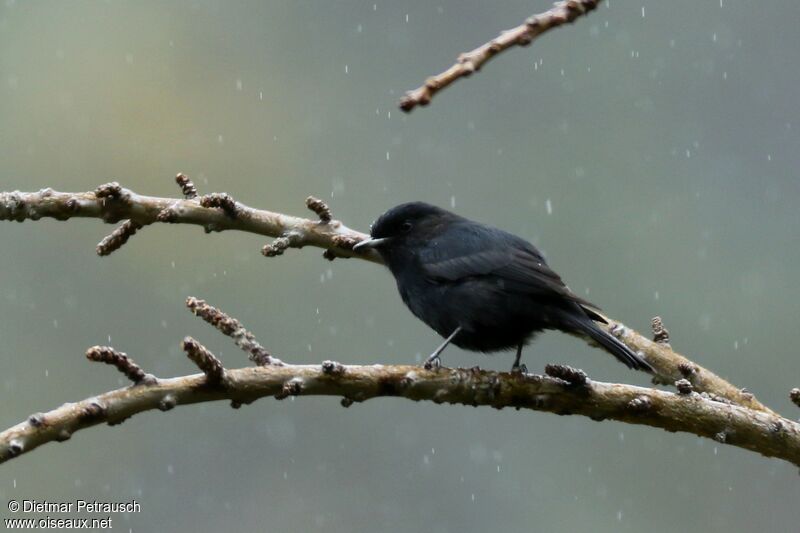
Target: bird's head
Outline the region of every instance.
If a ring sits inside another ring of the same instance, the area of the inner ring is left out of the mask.
[[[411,202],[399,205],[388,210],[377,219],[371,227],[371,238],[358,243],[353,249],[357,251],[365,251],[373,248],[383,256],[391,249],[399,245],[411,242],[415,240],[426,240],[435,235],[441,223],[456,216],[449,212],[433,205],[422,202]]]

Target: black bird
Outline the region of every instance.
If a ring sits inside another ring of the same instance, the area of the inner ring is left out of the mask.
[[[413,202],[396,206],[380,216],[371,228],[371,238],[355,245],[354,251],[376,250],[395,277],[401,297],[412,313],[446,339],[425,362],[426,368],[440,365],[440,353],[451,343],[469,351],[492,352],[517,348],[512,371],[521,371],[520,360],[523,347],[540,331],[554,329],[591,339],[630,368],[652,372],[652,367],[638,355],[594,322],[607,323],[597,307],[575,295],[549,267],[540,252],[529,242],[505,231],[473,221],[427,203]]]

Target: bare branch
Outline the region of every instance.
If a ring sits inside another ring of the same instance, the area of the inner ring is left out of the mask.
[[[45,413],[32,415],[28,420],[0,433],[0,463],[46,442],[67,440],[74,431],[104,422],[115,424],[136,413],[153,409],[169,410],[180,404],[229,399],[234,408],[270,394],[280,399],[290,396],[323,394],[340,396],[344,406],[378,396],[400,396],[414,400],[533,409],[561,414],[581,414],[596,420],[609,419],[692,433],[782,459],[800,466],[800,426],[762,405],[752,394],[731,384],[672,350],[660,319],[653,322],[656,342],[608,318],[607,330],[640,353],[656,371],[655,381],[676,386],[678,394],[626,385],[592,382],[582,371],[559,365],[548,365],[545,376],[485,372],[478,369],[429,371],[407,366],[346,366],[326,360],[321,366],[285,365],[272,357],[238,321],[198,299],[188,299],[188,307],[230,337],[258,363],[272,363],[252,369],[226,370],[218,359],[195,340],[187,337],[183,345],[189,356],[205,374],[160,381],[145,373],[121,352],[96,346],[87,353],[88,358],[113,364],[136,384]],[[223,195],[207,195],[200,199],[178,199],[141,196],[112,182],[87,193],[59,193],[49,189],[28,193],[0,193],[0,220],[37,220],[44,216],[62,220],[74,217],[93,217],[112,223],[123,219],[142,226],[156,222],[186,223],[204,226],[207,232],[234,229],[274,237],[287,248],[311,245],[326,249],[326,257],[357,257],[379,263],[381,258],[374,254],[357,255],[351,248],[367,236],[349,229],[337,220],[317,221],[249,208]],[[330,211],[315,204],[322,215]],[[797,404],[800,392],[790,394]]]
[[[406,93],[399,103],[400,109],[406,112],[413,110],[417,105],[426,106],[437,93],[463,77],[467,77],[478,70],[493,57],[510,48],[517,46],[527,46],[536,38],[547,31],[565,24],[571,23],[580,16],[596,9],[601,0],[568,0],[558,2],[548,11],[532,16],[519,26],[503,32],[497,37],[475,49],[460,55],[455,64],[445,71],[426,80],[424,85]]]
[[[616,321],[609,320],[606,329],[635,351],[639,352],[656,371],[654,381],[661,384],[673,385],[677,380],[686,379],[696,392],[705,392],[719,398],[727,400],[751,409],[776,414],[770,409],[757,400],[753,394],[744,389],[740,389],[709,370],[702,367],[672,349],[670,345],[654,342],[637,332]]]
[[[143,226],[157,222],[191,224],[202,226],[206,232],[237,230],[276,238],[286,235],[292,235],[291,247],[314,246],[329,250],[337,257],[357,257],[381,264],[381,259],[375,252],[355,254],[351,246],[369,236],[349,229],[337,219],[322,225],[317,221],[248,207],[236,202],[236,217],[228,216],[222,209],[202,207],[197,199],[164,198],[139,195],[116,184],[109,184],[98,188],[99,196],[94,192],[76,193],[64,193],[46,189],[35,192],[0,192],[0,220],[38,220],[43,217],[65,220],[75,217],[98,218],[110,224],[129,219]]]
[[[44,216],[64,220],[74,217],[91,217],[114,223],[121,219],[129,219],[145,225],[155,222],[185,223],[203,226],[207,232],[233,229],[257,234],[286,239],[284,249],[291,247],[315,246],[326,249],[324,256],[329,259],[337,257],[356,257],[381,264],[380,256],[373,252],[358,254],[352,251],[353,245],[369,236],[348,228],[337,219],[323,225],[316,221],[263,210],[257,210],[236,202],[236,217],[230,217],[222,209],[202,207],[197,200],[152,197],[137,194],[114,183],[98,187],[97,192],[77,193],[63,193],[47,189],[36,192],[0,192],[0,220],[38,220]],[[680,379],[687,379],[695,391],[708,394],[752,409],[775,414],[747,391],[736,387],[715,374],[674,351],[669,345],[657,343],[616,321],[608,319],[607,330],[643,356],[656,372],[655,379],[661,384],[672,385]]]
[[[452,369],[426,370],[413,366],[349,366],[328,361],[321,365],[292,365],[255,367],[225,370],[224,387],[207,386],[206,374],[188,375],[119,389],[75,403],[69,403],[44,414],[38,414],[0,433],[0,463],[30,451],[47,442],[67,440],[76,431],[102,423],[117,424],[138,413],[151,410],[169,410],[174,406],[228,399],[235,407],[269,395],[274,397],[327,395],[341,397],[345,406],[377,397],[400,397],[418,401],[502,408],[509,407],[554,413],[587,416],[594,420],[612,420],[690,433],[787,461],[800,467],[800,424],[773,414],[719,401],[694,393],[684,395],[628,385],[603,383],[587,380],[579,386],[561,379],[544,376],[492,372],[475,369]]]

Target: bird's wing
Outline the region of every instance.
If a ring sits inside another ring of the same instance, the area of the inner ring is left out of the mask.
[[[420,257],[423,270],[427,278],[434,283],[453,282],[484,277],[492,277],[507,291],[528,294],[545,298],[556,296],[570,300],[582,306],[590,317],[594,319],[603,318],[597,312],[598,308],[574,294],[564,283],[559,275],[547,265],[542,255],[530,243],[510,234],[505,234],[503,239],[498,242],[496,234],[494,240],[480,239],[481,244],[491,243],[477,250],[469,244],[472,239],[478,240],[479,235],[461,234],[460,246],[441,247],[429,247],[427,253]]]

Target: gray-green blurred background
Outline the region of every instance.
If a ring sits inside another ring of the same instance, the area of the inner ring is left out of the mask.
[[[407,117],[396,109],[397,98],[468,50],[551,5],[546,1],[478,1],[92,2],[6,2],[0,12],[0,189],[84,191],[114,179],[141,193],[176,197],[175,172],[187,172],[204,192],[224,191],[253,206],[302,215],[307,194],[322,196],[348,225],[364,230],[383,209],[406,200],[423,199],[525,236],[541,247],[572,288],[638,330],[647,331],[651,316],[663,315],[675,346],[792,417],[799,413],[786,396],[800,381],[796,339],[800,292],[797,286],[800,123],[797,104],[800,6],[793,0],[758,3],[739,0],[612,2],[573,26],[549,33],[531,47],[503,55]],[[797,531],[800,482],[796,467],[696,437],[582,418],[379,399],[344,410],[332,397],[262,402],[235,411],[220,403],[138,415],[119,427],[91,429],[0,466],[0,517],[7,518],[6,501],[16,499],[139,501],[142,513],[113,516],[116,531],[433,531]],[[293,362],[409,363],[430,352],[439,339],[405,309],[386,270],[360,261],[323,261],[319,250],[290,251],[277,260],[261,257],[262,237],[232,233],[205,235],[198,227],[151,226],[110,257],[97,258],[93,246],[112,228],[95,220],[0,223],[0,427],[11,426],[30,414],[124,385],[114,370],[84,360],[87,346],[111,343],[161,377],[195,372],[178,347],[183,335],[195,335],[232,367],[247,364],[243,352],[184,310],[185,296],[199,296],[239,317],[278,356]],[[628,371],[605,354],[560,333],[547,333],[525,352],[533,372],[552,361],[578,365],[596,379],[647,385],[646,376]],[[488,358],[450,349],[445,363],[508,369],[511,354]]]

